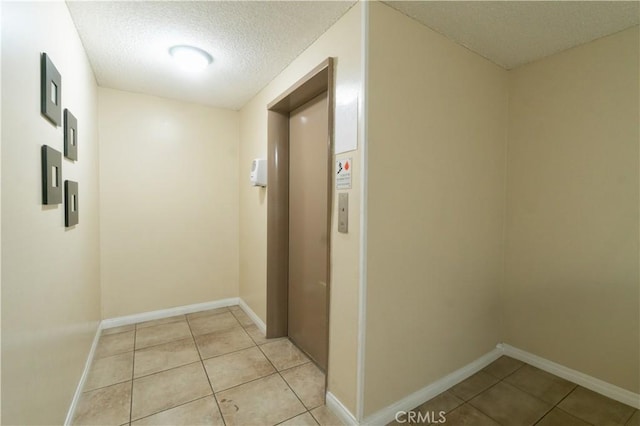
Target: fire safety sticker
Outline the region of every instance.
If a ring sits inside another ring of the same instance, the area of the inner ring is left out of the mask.
[[[336,189],[339,190],[351,189],[352,185],[351,175],[352,169],[352,158],[344,158],[336,161]]]

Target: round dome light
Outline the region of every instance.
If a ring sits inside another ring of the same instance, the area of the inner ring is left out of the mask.
[[[205,51],[196,47],[184,45],[177,45],[170,48],[169,51],[170,55],[174,58],[179,66],[183,69],[187,71],[195,72],[204,70],[207,66],[213,62],[213,59],[211,55]]]

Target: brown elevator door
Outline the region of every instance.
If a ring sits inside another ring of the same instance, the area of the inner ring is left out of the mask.
[[[327,292],[328,256],[328,207],[329,191],[328,182],[329,148],[327,91],[290,113],[289,132],[289,256],[288,336],[321,367],[326,371],[328,352],[328,297]]]

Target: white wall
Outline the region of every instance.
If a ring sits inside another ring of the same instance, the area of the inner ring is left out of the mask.
[[[62,424],[82,371],[100,316],[99,265],[97,87],[82,46],[64,3],[2,3],[2,11],[2,325],[2,424]],[[62,106],[71,110],[78,120],[79,158],[76,163],[63,158],[62,178],[79,182],[80,223],[73,229],[64,228],[64,205],[42,206],[40,148],[44,144],[63,152],[63,128],[51,125],[40,113],[40,52],[48,53],[62,76]]]
[[[515,346],[636,393],[640,391],[640,349],[639,200],[639,103],[639,63],[640,37],[636,27],[523,66],[510,72],[506,271],[503,306],[506,342]]]
[[[507,111],[507,76],[504,70],[382,3],[372,1],[370,8],[367,109],[368,192],[366,341],[364,407],[366,417],[475,360],[493,349],[500,340],[500,286],[503,275],[503,240]]]
[[[336,107],[356,99],[361,92],[361,4],[357,4],[286,68],[248,103],[241,110],[241,136],[239,169],[240,185],[240,295],[259,316],[266,321],[266,221],[267,211],[266,190],[250,186],[248,179],[251,161],[255,158],[267,158],[267,105],[297,81],[328,57],[336,57],[335,74]],[[349,191],[349,234],[337,233],[337,196],[333,196],[331,247],[331,271],[328,390],[336,395],[353,414],[356,410],[358,307],[360,220],[360,150],[336,156],[336,158],[354,157],[353,188]],[[360,117],[336,114],[336,129],[349,124],[360,124]],[[335,140],[346,137],[344,132],[336,130]]]
[[[103,319],[238,296],[238,164],[239,112],[213,108],[128,92],[99,88],[101,248]]]

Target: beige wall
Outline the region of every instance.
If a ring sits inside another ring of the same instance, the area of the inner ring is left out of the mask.
[[[2,284],[1,286],[2,278],[2,247],[1,240],[2,242],[1,232],[2,226],[0,225],[0,348],[2,347],[2,335],[1,331],[2,317],[2,297],[1,293]],[[1,172],[2,144],[1,142],[2,138],[2,102],[0,101],[0,176],[2,176]],[[2,58],[0,54],[0,100],[2,99]],[[1,216],[2,218],[2,199],[1,195],[2,191],[1,178],[0,181],[0,223],[2,223]],[[1,384],[0,387],[0,423],[2,423],[2,411]],[[0,384],[2,383],[2,374],[1,370],[2,360],[2,350],[0,349]],[[0,27],[0,51],[1,53],[2,39],[2,32]],[[0,23],[2,19],[2,2],[0,2]]]
[[[637,393],[640,389],[640,366],[639,201],[639,35],[636,27],[510,71],[506,270],[503,305],[506,343]]]
[[[361,5],[357,4],[247,104],[241,110],[241,136],[239,169],[240,187],[240,295],[264,322],[266,315],[266,190],[251,187],[248,180],[251,161],[255,158],[267,158],[267,104],[329,56],[336,58],[336,104],[341,105],[358,97],[361,90]],[[334,201],[332,219],[330,329],[328,389],[355,414],[356,398],[359,256],[360,175],[359,150],[338,156],[338,158],[354,157],[353,188],[349,191],[350,203],[349,234],[337,234],[336,214],[337,207]],[[358,118],[338,114],[336,128]],[[346,136],[338,131],[334,138],[341,138]]]
[[[381,3],[371,2],[369,46],[367,312],[364,411],[365,417],[480,357],[502,341],[635,392],[640,392],[640,233],[638,27],[507,72]],[[266,190],[248,184],[249,166],[253,158],[267,158],[266,105],[329,55],[336,58],[336,106],[362,96],[362,3],[355,6],[237,113],[109,89],[98,89],[64,3],[2,3],[2,245],[2,423],[62,423],[100,318],[114,317],[240,295],[262,319],[266,319]],[[354,180],[350,195],[350,234],[337,233],[335,201],[333,207],[329,389],[354,415],[357,411],[357,351],[362,139],[359,149],[336,157],[354,159]],[[80,119],[80,161],[63,160],[63,178],[80,181],[81,222],[74,230],[64,230],[63,207],[41,207],[39,147],[44,143],[62,151],[62,129],[51,126],[39,113],[39,52],[50,53],[64,79],[63,103]],[[355,120],[362,131],[362,111],[358,117],[336,114],[337,127]]]
[[[237,112],[120,91],[100,88],[99,95],[101,246],[101,266],[103,318],[109,318],[238,296],[238,162],[239,116]]]
[[[59,424],[63,423],[87,357],[100,317],[98,190],[97,89],[92,72],[73,24],[64,3],[3,3],[2,8],[2,338],[2,424]],[[63,152],[63,129],[52,125],[40,115],[40,52],[48,52],[62,76],[62,106],[71,110],[78,119],[79,159],[75,163],[63,158],[62,178],[79,181],[80,223],[73,229],[64,228],[64,205],[42,207],[40,147],[45,144]]]
[[[385,5],[374,1],[370,6],[369,72],[367,105],[368,161],[367,308],[364,413],[370,415],[491,351],[501,339],[499,294],[503,271],[503,239],[507,96],[507,76],[504,70]]]
[[[2,213],[2,199],[1,195],[2,191],[1,178],[0,181],[0,385],[2,382],[2,374],[1,370],[2,360],[2,335],[1,331],[2,317],[2,297],[1,293],[2,284],[1,286],[2,278],[2,246],[1,242],[2,240],[1,233],[2,225],[1,227],[2,219],[1,221]],[[2,102],[0,102],[0,176],[2,176],[1,171],[2,145],[1,141],[2,139]],[[2,99],[2,59],[0,54],[0,99]],[[2,411],[1,384],[0,387],[0,423],[2,423]],[[2,2],[0,2],[0,22],[2,22]],[[2,32],[0,28],[0,51],[1,53],[2,39]]]

